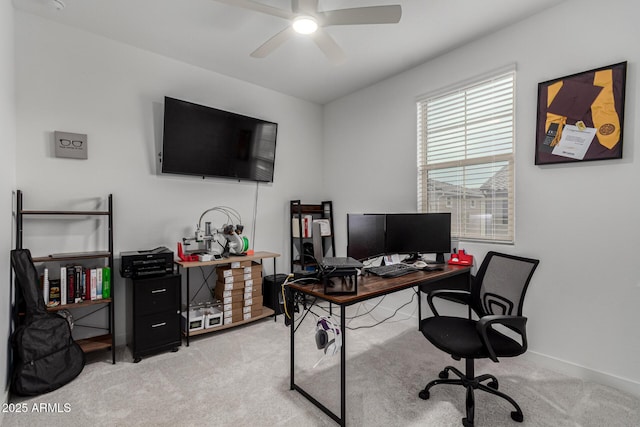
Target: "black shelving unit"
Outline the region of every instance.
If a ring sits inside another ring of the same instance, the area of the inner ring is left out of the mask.
[[[322,252],[324,256],[335,256],[335,237],[333,219],[333,210],[331,201],[324,201],[318,204],[313,204],[303,203],[299,200],[292,200],[290,203],[290,236],[291,272],[296,273],[302,273],[314,270],[317,266],[314,260],[309,257],[305,257],[305,246],[311,248],[313,243],[313,237],[304,237],[304,220],[305,216],[309,216],[313,220],[321,219],[328,220],[331,232],[330,235],[321,237],[323,248]]]
[[[104,309],[108,309],[108,324],[102,329],[105,333],[78,340],[77,341],[85,353],[108,349],[111,349],[112,363],[116,364],[114,320],[114,276],[115,278],[113,255],[113,197],[110,193],[107,198],[107,210],[32,210],[24,209],[23,200],[23,193],[20,189],[16,192],[16,249],[22,249],[24,244],[23,239],[24,217],[51,218],[75,218],[80,219],[90,217],[105,218],[108,238],[108,246],[106,250],[101,250],[86,252],[62,253],[43,256],[33,256],[34,264],[74,261],[81,263],[93,260],[102,261],[103,265],[111,269],[110,298],[94,300],[87,300],[77,303],[56,306],[48,308],[49,311],[72,310],[80,308],[95,307],[95,310],[83,315],[84,318]],[[14,283],[14,295],[18,288]]]

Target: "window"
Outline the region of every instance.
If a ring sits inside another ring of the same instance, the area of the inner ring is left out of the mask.
[[[452,236],[460,239],[510,243],[514,241],[514,113],[515,71],[511,70],[438,95],[423,97],[417,100],[418,142],[417,158],[418,164],[418,212],[450,212],[452,216]]]

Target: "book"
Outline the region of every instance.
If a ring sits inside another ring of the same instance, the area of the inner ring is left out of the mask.
[[[103,299],[106,299],[111,297],[111,271],[110,267],[104,267],[103,270],[102,276],[103,282],[102,293]]]
[[[325,237],[327,236],[331,236],[331,228],[330,224],[329,219],[317,219],[312,221],[314,222],[312,223],[316,223],[320,224],[320,232],[321,236]]]
[[[292,237],[297,238],[301,237],[300,236],[300,222],[298,218],[299,217],[293,217],[292,220]]]
[[[306,238],[311,238],[312,236],[312,229],[313,217],[310,215],[305,215],[303,218],[303,237]]]
[[[76,265],[74,266],[75,286],[75,290],[74,294],[76,303],[81,303],[84,298],[85,292],[84,294],[82,286],[83,280],[83,272],[82,266]]]
[[[96,300],[97,297],[96,293],[97,289],[97,273],[95,268],[91,268],[90,271],[90,300]]]
[[[89,268],[85,268],[84,271],[84,276],[85,288],[84,286],[85,294],[84,292],[85,297],[85,301],[90,301],[91,299],[91,284],[90,286],[91,280],[91,269]]]
[[[50,293],[49,274],[49,270],[45,266],[43,274],[43,297],[45,305],[49,304]]]
[[[49,301],[48,306],[56,306],[60,304],[60,279],[49,279],[50,290],[49,297]]]
[[[59,300],[61,305],[66,305],[67,303],[67,278],[66,267],[61,265],[60,270],[60,282],[59,286],[60,298]]]
[[[103,294],[103,276],[102,278],[103,269],[101,268],[96,268],[96,299],[102,299],[103,297],[102,292]]]
[[[66,270],[67,280],[67,304],[71,304],[75,303],[75,268],[72,266],[67,266]]]

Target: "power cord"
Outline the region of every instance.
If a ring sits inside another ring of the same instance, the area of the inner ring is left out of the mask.
[[[211,270],[208,275],[205,276],[205,272],[203,267],[201,265],[199,268],[203,277],[203,281],[201,285],[192,297],[190,302],[192,303],[205,285],[206,285],[208,289],[211,296],[215,299],[215,295],[214,292],[209,285],[208,280],[215,271],[215,268],[211,269]]]
[[[385,296],[382,297],[374,306],[363,313],[348,317],[345,317],[345,322],[349,322],[349,323],[355,319],[366,315],[370,315],[377,322],[371,325],[367,325],[356,327],[351,327],[345,324],[345,329],[352,330],[365,329],[374,327],[386,322],[392,318],[403,308],[407,306],[413,302],[417,293],[414,288],[414,291],[410,300],[397,308],[391,315],[381,320],[378,320],[370,313],[381,304]],[[311,309],[314,304],[311,304],[307,309],[305,314],[299,321],[299,325],[309,312],[317,318],[321,316],[311,310]],[[315,305],[320,309],[330,314],[329,310],[327,308],[320,305]],[[362,305],[362,303],[358,307],[358,311]]]
[[[401,309],[412,303],[416,295],[415,291],[412,295],[411,300],[396,309],[393,314],[371,325],[368,325],[351,328],[347,328],[350,330],[354,330],[371,328],[379,325],[394,317],[398,312]]]
[[[282,296],[284,304],[284,308],[285,316],[291,320],[292,316],[288,313],[288,307],[287,309],[288,304],[288,300],[286,296],[285,288],[288,284],[289,283],[289,279],[294,277],[294,275],[290,273],[291,274],[288,274],[284,282],[282,283],[281,288]]]

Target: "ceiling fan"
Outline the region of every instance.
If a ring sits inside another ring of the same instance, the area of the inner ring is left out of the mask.
[[[264,58],[296,34],[308,34],[332,63],[341,63],[345,58],[345,53],[324,28],[328,26],[339,25],[384,24],[399,22],[402,14],[401,5],[372,6],[324,11],[318,11],[318,0],[291,0],[291,11],[277,8],[250,0],[216,0],[216,1],[250,10],[259,12],[289,20],[291,24],[268,40],[249,55],[256,58]]]

